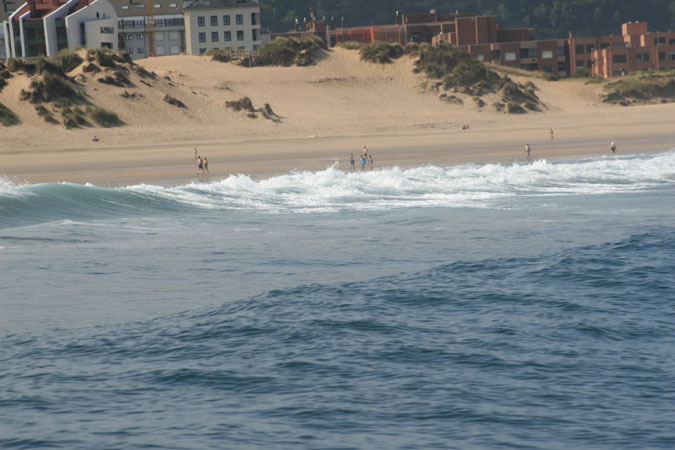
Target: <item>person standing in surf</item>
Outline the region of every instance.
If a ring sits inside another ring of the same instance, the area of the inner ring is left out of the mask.
[[[203,169],[203,162],[200,155],[199,157],[198,155],[197,161],[198,175],[202,173]]]
[[[366,154],[364,153],[362,153],[360,157],[360,170],[363,171],[364,171],[366,163]]]
[[[614,154],[616,153],[616,146],[614,142],[611,142],[610,147],[611,152]]]
[[[525,147],[525,150],[526,160],[529,162],[531,158],[531,148],[528,142]]]
[[[373,169],[374,161],[372,155],[373,154],[369,154],[368,156],[368,160],[369,170],[372,171]]]
[[[350,171],[353,172],[355,171],[355,161],[353,153],[350,153],[349,158],[350,167]]]

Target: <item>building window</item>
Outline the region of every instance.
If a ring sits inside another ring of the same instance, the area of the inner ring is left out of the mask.
[[[543,68],[545,73],[553,73],[553,66],[549,65],[545,65]]]
[[[493,50],[491,53],[492,60],[494,61],[498,61],[500,58],[500,51],[498,50]]]
[[[566,73],[566,69],[565,64],[564,62],[559,62],[558,65],[558,74],[564,74]]]
[[[177,6],[177,4],[175,3],[170,3],[169,7],[170,6],[172,8],[176,8]]]
[[[238,25],[242,25],[243,23],[243,15],[241,14],[237,14],[236,17],[236,24]]]
[[[655,39],[655,45],[665,44],[666,42],[666,38],[665,36],[661,36],[656,38]]]
[[[123,10],[127,10],[130,8],[126,5],[125,5],[120,8]]]
[[[565,57],[565,47],[563,46],[558,46],[557,49],[557,56],[560,57]]]
[[[477,61],[482,62],[484,61],[484,56],[483,54],[479,54],[478,56],[477,54]]]
[[[613,58],[613,63],[616,64],[623,64],[627,63],[627,56],[625,55],[614,55]]]
[[[137,40],[143,40],[143,34],[137,34],[136,37]]]
[[[224,34],[224,41],[231,41],[232,39],[232,35],[230,31],[225,31]]]
[[[198,16],[197,19],[197,23],[199,27],[204,27],[205,25],[205,17],[203,16]]]
[[[128,50],[128,52],[130,55],[134,53],[134,48],[132,47],[131,46]]]
[[[520,55],[521,59],[530,58],[536,58],[537,56],[537,49],[535,48],[524,48],[520,50]]]
[[[610,47],[610,44],[608,43],[601,43],[600,46],[601,49],[606,49]]]
[[[213,15],[214,16],[210,16],[210,25],[213,26],[218,26],[217,16]]]
[[[670,45],[675,45],[675,37],[674,39],[670,39],[669,42]]]
[[[507,61],[514,61],[518,58],[516,58],[516,53],[514,52],[505,52],[504,56],[504,60]]]
[[[520,55],[521,59],[528,58],[528,49],[524,48],[522,49],[520,49]]]
[[[650,57],[649,53],[639,53],[635,55],[636,57],[636,63],[646,63],[650,61]]]
[[[154,4],[154,8],[157,9],[158,9],[162,6],[159,4]]]
[[[219,40],[219,33],[217,32],[211,32],[211,41],[214,42],[218,42]]]
[[[577,60],[576,63],[576,69],[577,71],[586,69],[585,68],[585,61],[583,60]]]
[[[198,37],[199,43],[205,43],[206,41],[206,33],[204,32],[199,32]]]
[[[586,53],[592,53],[594,50],[595,49],[593,44],[589,44],[587,45],[586,46]]]
[[[253,25],[257,25],[257,17],[255,13],[251,13],[251,24]]]
[[[252,39],[253,41],[257,41],[258,39],[257,31],[258,31],[257,29],[253,29],[252,32]]]
[[[665,52],[659,52],[658,56],[659,60],[660,61],[664,61],[666,60],[666,56]]]
[[[611,46],[614,48],[625,48],[626,46],[625,42],[616,42]]]
[[[230,15],[223,15],[223,22],[224,26],[229,26],[230,24]]]
[[[127,40],[131,40],[133,39],[133,35],[127,34],[126,36],[125,34],[125,39]]]
[[[100,27],[100,33],[103,34],[114,34],[114,28],[112,27]]]
[[[542,53],[542,58],[545,59],[552,59],[553,57],[553,51],[551,50],[544,50]]]
[[[142,4],[140,4],[136,7],[139,9],[143,9],[146,7]]]
[[[578,54],[584,54],[584,46],[582,45],[575,45],[575,53]]]
[[[238,30],[237,33],[237,40],[239,41],[243,41],[244,39],[244,31],[242,30]]]
[[[675,52],[669,52],[668,55],[668,60],[671,61],[675,61]]]
[[[200,55],[205,53],[206,52],[206,48],[201,48],[200,47],[199,52]]]
[[[142,54],[144,53],[144,48],[142,47],[138,47],[137,49],[137,53]]]

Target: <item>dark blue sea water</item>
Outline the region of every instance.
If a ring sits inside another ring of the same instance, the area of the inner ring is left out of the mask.
[[[298,173],[257,181],[244,176],[174,187],[142,186],[111,188],[65,184],[18,185],[0,180],[0,448],[92,449],[97,448],[379,448],[607,448],[675,448],[675,151],[660,154],[511,165],[477,165],[347,174],[331,168],[317,173]]]

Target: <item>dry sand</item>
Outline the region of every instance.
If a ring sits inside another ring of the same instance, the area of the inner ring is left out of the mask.
[[[365,144],[374,156],[376,167],[446,165],[473,162],[511,162],[524,159],[523,146],[529,142],[535,158],[553,159],[607,154],[610,141],[616,141],[620,154],[675,149],[675,104],[623,107],[604,104],[597,99],[602,85],[586,85],[583,80],[546,81],[528,78],[516,81],[535,81],[546,108],[543,112],[512,116],[494,111],[490,97],[482,110],[466,97],[464,105],[447,104],[425,86],[425,77],[414,73],[412,60],[406,57],[392,64],[378,65],[361,62],[357,52],[334,48],[326,58],[313,67],[263,68],[249,69],[193,56],[170,56],[139,61],[139,65],[158,74],[157,80],[147,80],[152,87],[133,77],[134,87],[120,88],[103,85],[74,72],[81,79],[91,102],[117,113],[127,125],[110,129],[90,127],[74,131],[48,124],[36,115],[33,105],[19,100],[19,91],[30,83],[26,77],[14,77],[0,95],[0,100],[22,118],[20,126],[0,127],[0,174],[17,182],[46,182],[65,181],[103,185],[124,185],[140,183],[181,184],[197,178],[192,149],[209,158],[212,181],[236,172],[261,177],[297,170],[322,170],[336,162],[345,169],[349,152],[357,154]],[[253,119],[225,107],[225,102],[249,96],[256,108],[268,103],[281,120]],[[187,109],[176,108],[162,101],[166,94],[185,102]],[[129,100],[120,96],[125,90],[144,97]],[[549,136],[550,127],[556,132],[553,141]],[[95,134],[101,139],[97,144],[91,141]],[[461,130],[464,124],[470,124],[470,130]]]

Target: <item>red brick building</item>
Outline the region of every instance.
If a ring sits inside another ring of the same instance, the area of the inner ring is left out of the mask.
[[[675,32],[649,33],[646,21],[622,24],[622,35],[614,36],[578,38],[570,34],[567,39],[534,40],[534,30],[530,28],[500,29],[495,16],[477,16],[473,14],[439,14],[433,10],[429,13],[396,15],[394,25],[348,28],[325,20],[297,23],[295,31],[272,36],[301,36],[311,34],[320,36],[331,46],[342,42],[355,41],[366,43],[377,41],[404,44],[408,42],[427,42],[437,46],[444,41],[464,48],[475,60],[528,70],[536,70],[560,77],[590,76],[608,78],[642,70],[675,69]]]

